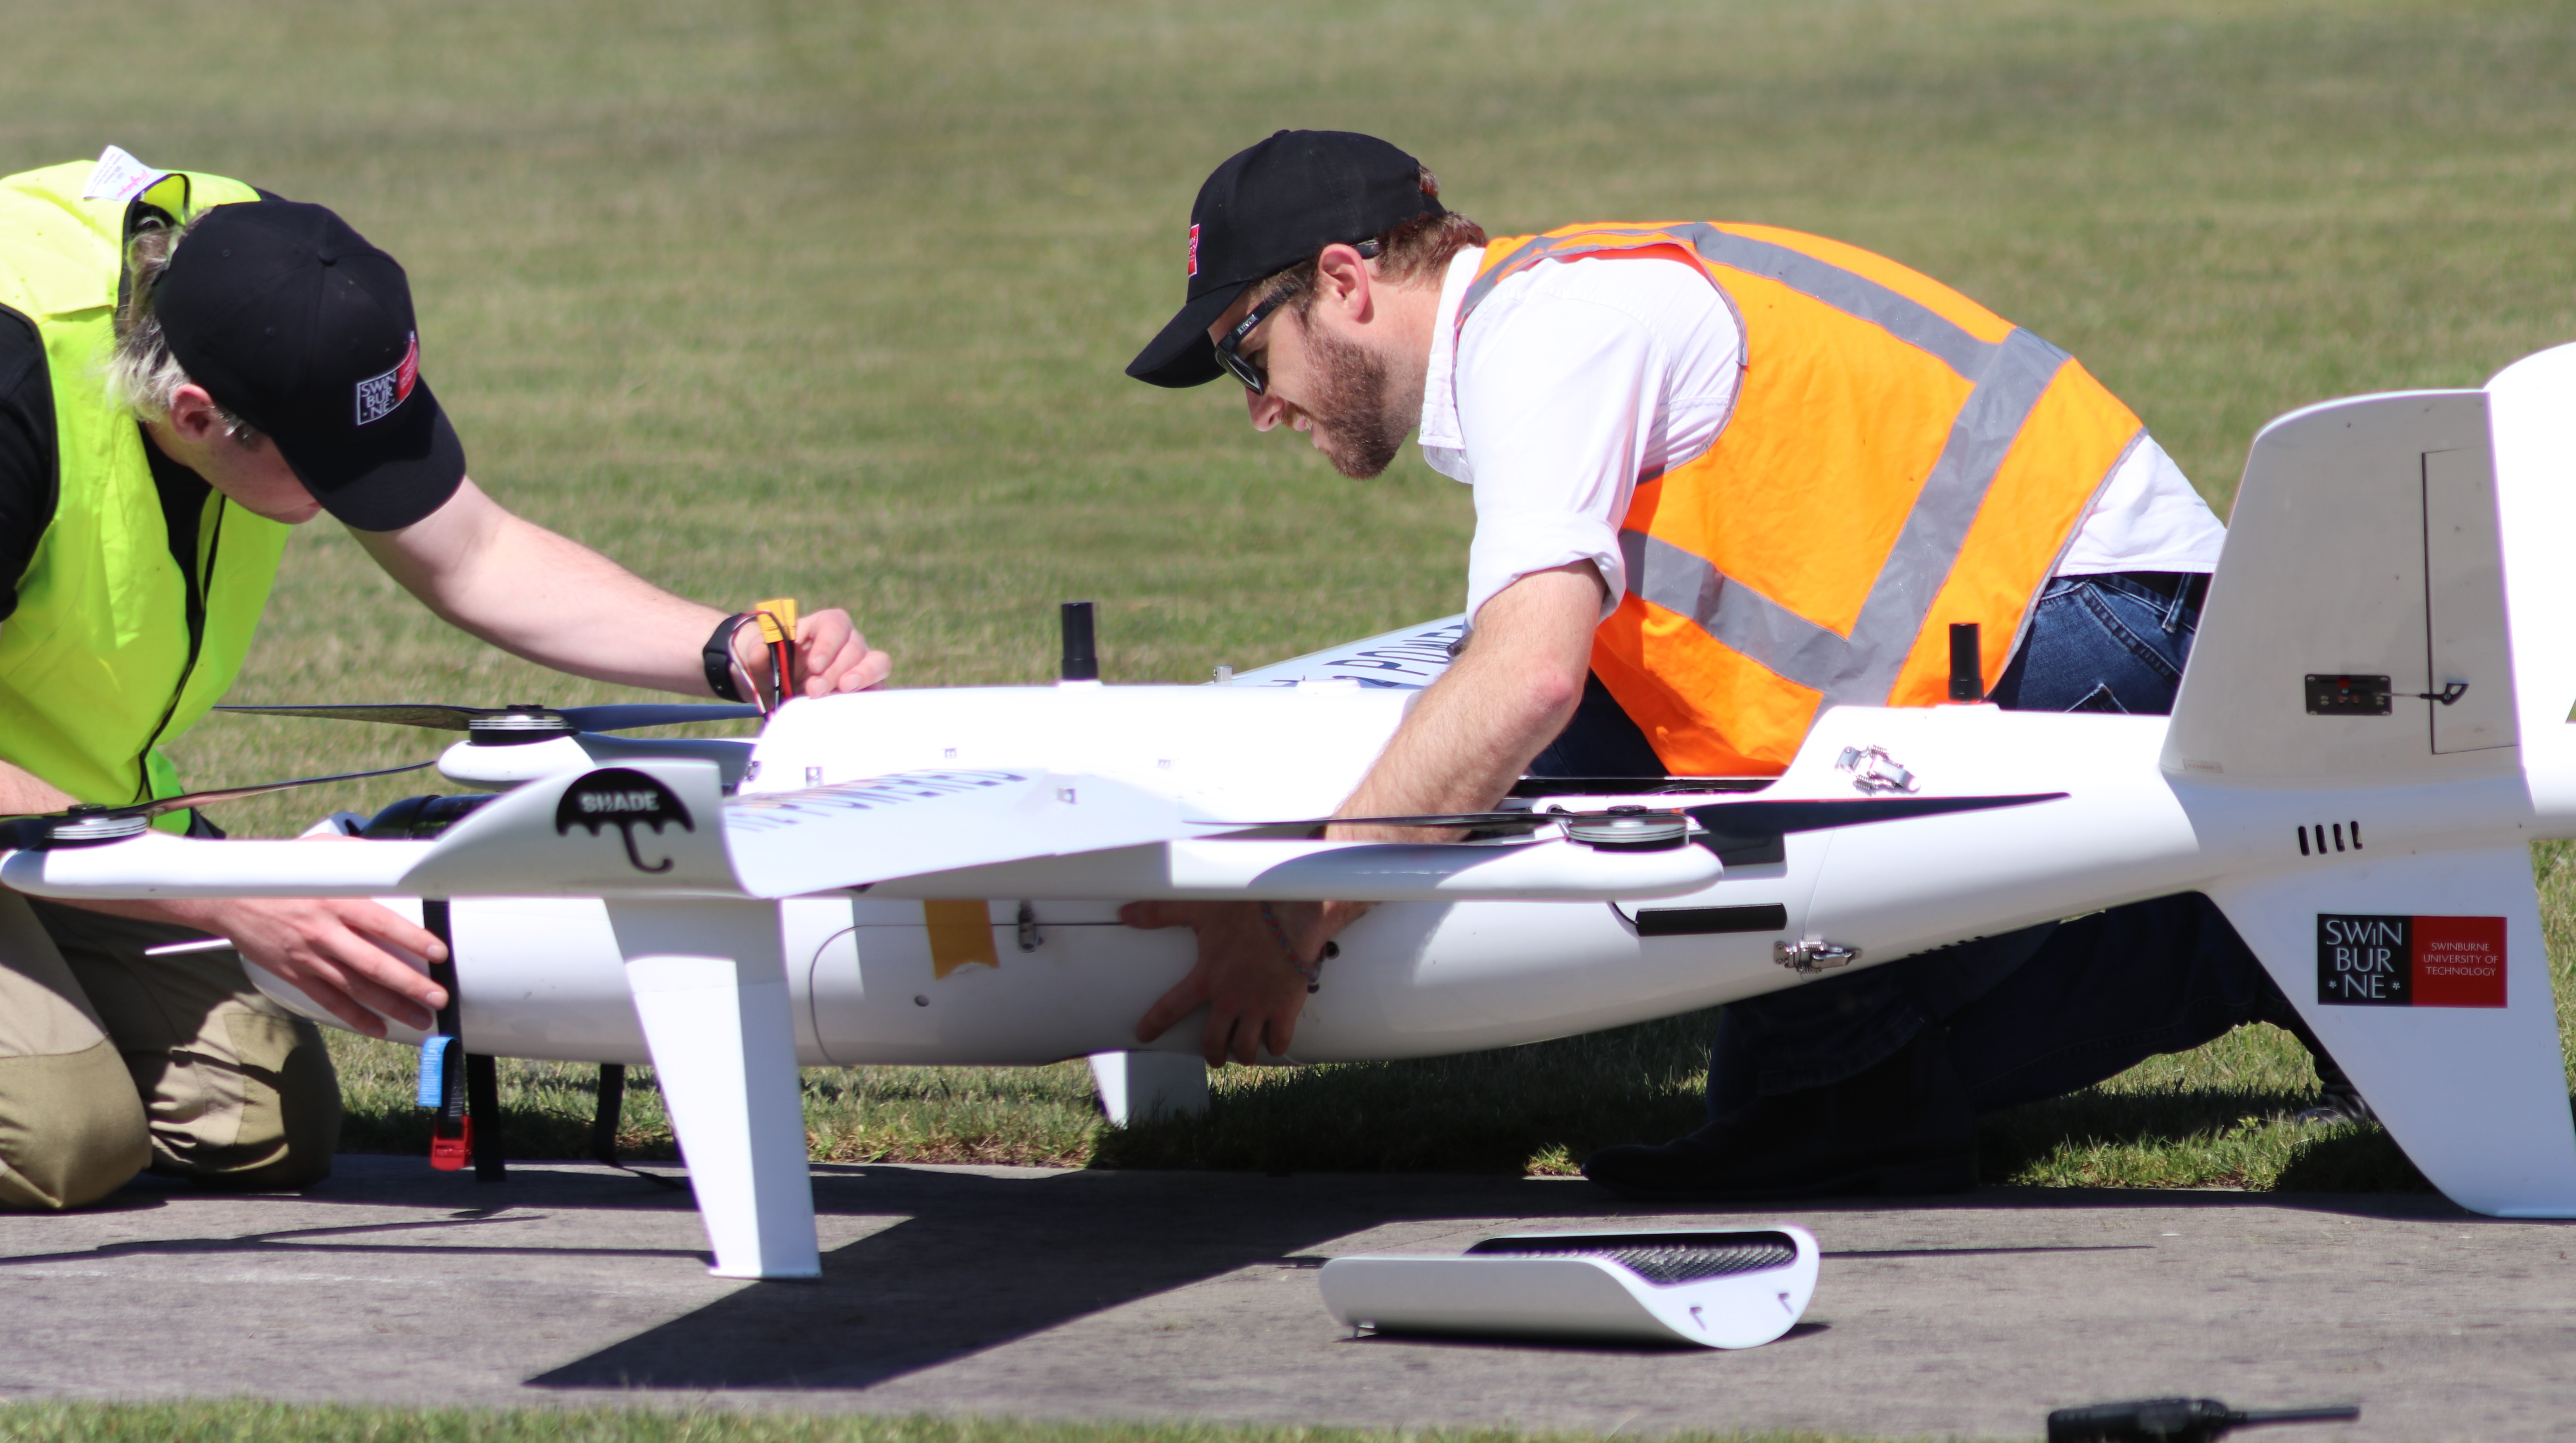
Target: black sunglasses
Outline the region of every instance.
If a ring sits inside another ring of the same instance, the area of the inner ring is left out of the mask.
[[[1241,343],[1276,310],[1301,292],[1302,286],[1289,284],[1251,309],[1229,333],[1215,344],[1215,354],[1222,367],[1256,396],[1265,395],[1267,384],[1266,369],[1258,362],[1241,354],[1238,349]]]
[[[1266,395],[1267,380],[1265,367],[1240,353],[1239,347],[1261,323],[1282,305],[1292,300],[1304,290],[1304,282],[1287,284],[1254,307],[1226,336],[1215,343],[1215,354],[1223,368],[1255,395]],[[1363,260],[1377,258],[1381,248],[1379,242],[1374,239],[1357,243],[1355,247]]]

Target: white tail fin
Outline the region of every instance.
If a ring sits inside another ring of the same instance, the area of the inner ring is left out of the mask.
[[[2519,767],[2513,676],[2506,635],[2497,502],[2484,391],[2402,393],[2335,402],[2293,413],[2269,425],[2255,441],[2169,730],[2163,766],[2172,774],[2250,781],[2426,781],[2510,773]],[[2431,699],[2457,685],[2450,703]]]
[[[2564,752],[2566,698],[2576,691],[2576,575],[2558,553],[2576,511],[2565,437],[2576,354],[2479,391],[2405,393],[2329,403],[2279,419],[2256,439],[2170,729],[2163,761],[2203,828],[2226,825],[2227,810],[2188,798],[2288,793],[2317,818],[2451,816],[2448,827],[2374,830],[2371,850],[2343,822],[2299,835],[2297,855],[2219,883],[2209,891],[2414,1162],[2453,1201],[2506,1216],[2576,1216],[2576,1152],[2551,980],[2526,841],[2541,830],[2521,786],[2527,756]],[[2258,805],[2235,817],[2274,816]]]

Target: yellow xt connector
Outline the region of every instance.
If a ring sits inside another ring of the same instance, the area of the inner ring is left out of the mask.
[[[760,600],[755,606],[755,613],[764,642],[772,645],[794,639],[798,618],[797,601],[792,598]]]

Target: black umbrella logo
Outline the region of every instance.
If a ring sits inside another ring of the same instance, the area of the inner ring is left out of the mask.
[[[611,824],[620,830],[630,862],[639,872],[660,873],[673,869],[675,859],[666,857],[656,864],[646,864],[637,851],[635,832],[637,825],[649,825],[657,837],[669,823],[694,832],[693,820],[677,796],[656,778],[631,768],[612,768],[589,773],[572,784],[559,802],[555,823],[558,835],[566,835],[577,824],[595,836]]]

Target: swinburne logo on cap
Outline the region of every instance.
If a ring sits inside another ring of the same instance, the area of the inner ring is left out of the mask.
[[[1199,269],[1198,256],[1201,226],[1194,223],[1189,227],[1188,248],[1187,275],[1193,278],[1198,274]]]
[[[418,353],[417,334],[408,334],[406,352],[396,367],[377,376],[359,381],[355,388],[356,424],[363,426],[390,416],[412,394],[418,373]]]

